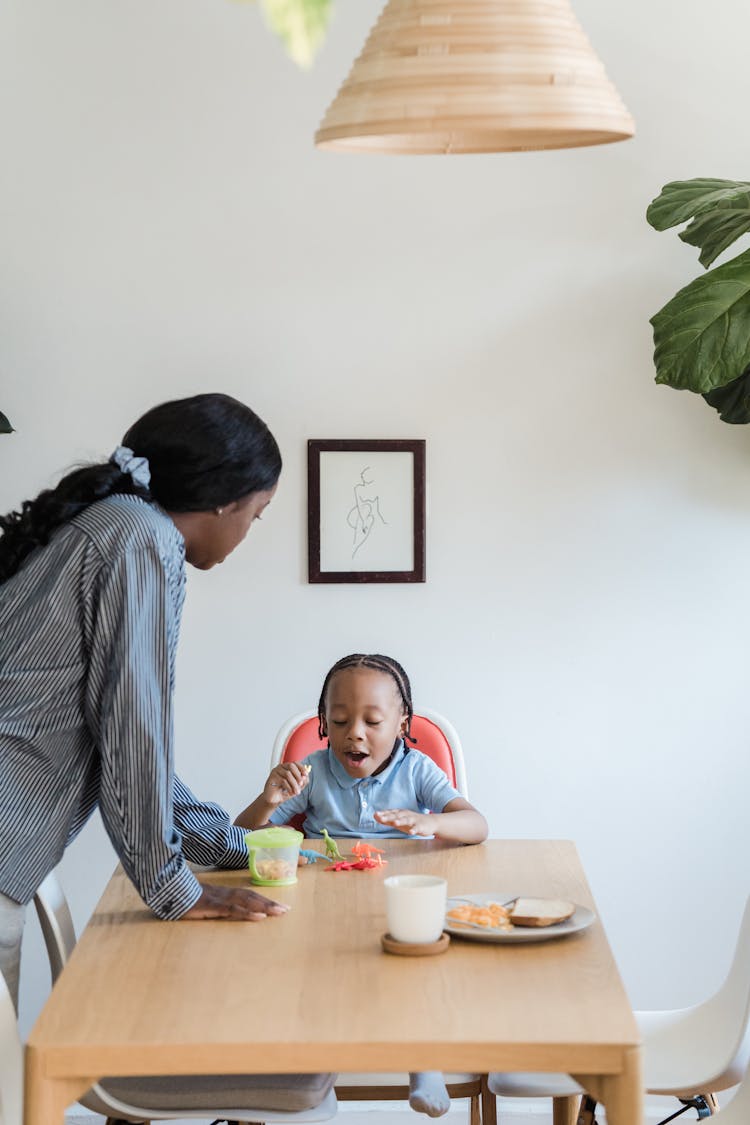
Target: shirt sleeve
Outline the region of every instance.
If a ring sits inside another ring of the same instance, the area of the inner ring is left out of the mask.
[[[173,816],[173,676],[179,617],[169,590],[166,568],[155,546],[129,550],[115,557],[101,572],[89,643],[89,672],[86,690],[86,718],[99,752],[100,772],[99,804],[104,826],[126,872],[146,904],[162,919],[180,918],[201,897],[200,885],[188,866]]]
[[[200,801],[175,774],[174,781],[174,822],[182,837],[182,852],[188,860],[197,864],[222,868],[239,869],[248,867],[248,855],[245,840],[246,829],[234,825],[228,813],[218,804]]]
[[[415,773],[413,778],[418,802],[423,809],[434,813],[441,813],[448,803],[461,795],[451,784],[443,770],[425,754],[410,750],[409,755],[414,754]]]

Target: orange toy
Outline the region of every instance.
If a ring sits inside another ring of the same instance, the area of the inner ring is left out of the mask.
[[[358,841],[352,848],[352,854],[356,855],[359,860],[365,862],[367,866],[381,866],[388,862],[381,858],[384,853],[384,851],[362,841]]]

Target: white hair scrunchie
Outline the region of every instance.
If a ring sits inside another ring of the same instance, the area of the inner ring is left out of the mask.
[[[130,475],[134,483],[144,488],[149,488],[151,477],[149,464],[147,458],[135,456],[132,450],[120,445],[115,450],[109,460],[116,465],[122,473]]]

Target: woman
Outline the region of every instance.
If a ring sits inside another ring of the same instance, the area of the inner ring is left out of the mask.
[[[161,404],[131,426],[109,461],[74,470],[57,485],[0,520],[0,967],[16,1000],[25,905],[97,806],[124,869],[151,910],[162,919],[222,917],[253,921],[288,909],[247,889],[200,885],[186,862],[241,868],[247,863],[244,834],[219,806],[200,802],[173,774],[173,693],[175,653],[185,585],[185,561],[205,571],[219,563],[239,544],[275,494],[282,458],[270,430],[249,408],[227,395],[207,394]]]

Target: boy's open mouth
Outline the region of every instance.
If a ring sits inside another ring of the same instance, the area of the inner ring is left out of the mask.
[[[345,751],[345,757],[354,764],[359,764],[369,756],[363,752],[353,751]]]

